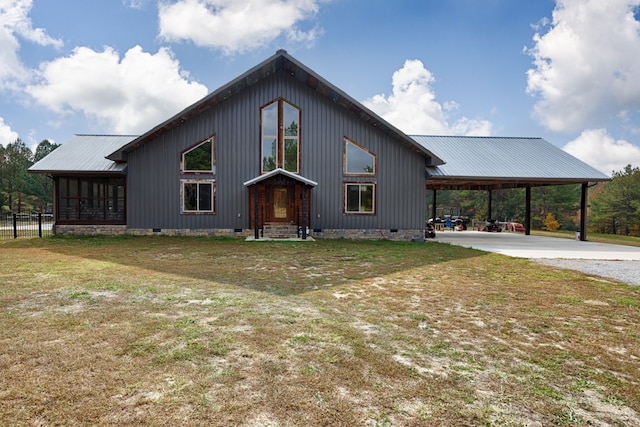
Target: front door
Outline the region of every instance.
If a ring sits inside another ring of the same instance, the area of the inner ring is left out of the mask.
[[[289,208],[289,204],[288,189],[286,186],[274,186],[272,194],[272,220],[275,222],[290,222]]]

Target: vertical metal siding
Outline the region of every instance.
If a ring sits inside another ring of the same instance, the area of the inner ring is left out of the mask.
[[[179,229],[236,228],[248,228],[249,208],[248,189],[242,184],[259,174],[260,148],[259,113],[260,107],[280,96],[301,108],[301,175],[319,183],[311,192],[311,227],[318,228],[359,229],[382,228],[422,228],[425,216],[424,163],[423,158],[308,87],[280,74],[265,80],[153,140],[129,154],[128,225],[133,228],[175,228]],[[213,134],[216,138],[216,178],[217,195],[215,215],[180,215],[180,178],[179,163],[181,151]],[[373,179],[358,177],[345,177],[343,173],[343,136],[349,137],[375,154],[378,161],[377,175]],[[343,211],[343,184],[352,181],[377,182],[376,215],[345,215]]]

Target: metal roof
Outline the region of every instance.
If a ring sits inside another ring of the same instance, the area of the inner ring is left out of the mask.
[[[116,135],[75,135],[74,137],[62,144],[48,155],[30,167],[28,172],[37,173],[44,173],[53,175],[66,174],[103,173],[123,174],[126,169],[126,163],[118,163],[105,157],[135,139],[137,136],[126,135],[122,136]]]
[[[287,171],[281,168],[277,168],[267,173],[259,176],[258,176],[248,181],[244,182],[244,186],[250,186],[252,185],[270,178],[276,175],[284,175],[298,181],[310,186],[314,187],[318,185],[317,182],[311,180],[303,177],[295,173]]]
[[[175,127],[247,88],[276,73],[282,73],[299,82],[306,85],[321,95],[329,99],[404,145],[413,151],[427,158],[428,165],[436,165],[444,163],[442,159],[435,155],[401,131],[323,78],[288,54],[285,50],[278,50],[274,55],[185,109],[114,152],[107,156],[113,160],[123,160],[126,153],[146,143],[155,137]]]
[[[541,138],[503,137],[422,136],[414,135],[413,139],[437,156],[446,160],[445,164],[427,168],[427,188],[471,189],[494,188],[509,188],[531,186],[606,181],[610,178],[594,168]]]

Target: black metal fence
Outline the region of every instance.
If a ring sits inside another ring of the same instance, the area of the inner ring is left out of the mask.
[[[0,218],[0,240],[9,239],[25,238],[42,237],[52,235],[53,218],[51,214],[45,214],[34,212],[32,213],[22,213],[18,214],[12,213],[3,214]]]

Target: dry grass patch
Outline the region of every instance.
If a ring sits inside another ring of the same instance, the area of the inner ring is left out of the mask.
[[[436,243],[399,243],[380,241],[252,242],[195,238],[123,237],[119,238],[56,238],[0,243],[0,378],[0,425],[221,425],[253,426],[584,425],[640,425],[640,289],[522,260]]]

